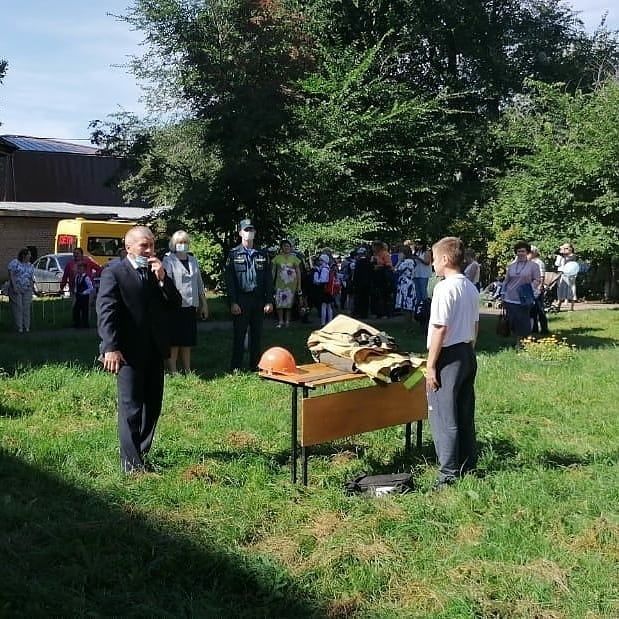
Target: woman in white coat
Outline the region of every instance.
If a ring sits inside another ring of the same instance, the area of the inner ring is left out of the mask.
[[[189,253],[189,235],[183,230],[178,230],[172,236],[169,243],[169,251],[164,257],[163,264],[167,274],[174,282],[182,298],[182,306],[175,315],[171,325],[171,342],[170,357],[168,361],[169,371],[174,374],[177,370],[177,361],[180,353],[184,373],[191,372],[191,348],[197,344],[197,319],[198,315],[205,320],[208,316],[208,307],[206,297],[206,291],[197,261],[193,255]]]

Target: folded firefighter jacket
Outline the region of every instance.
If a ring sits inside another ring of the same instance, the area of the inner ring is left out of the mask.
[[[321,329],[311,333],[306,343],[315,361],[319,361],[349,372],[359,371],[378,381],[385,383],[398,382],[407,376],[415,369],[425,364],[425,360],[404,352],[399,352],[393,338],[369,325],[344,315],[340,314]]]

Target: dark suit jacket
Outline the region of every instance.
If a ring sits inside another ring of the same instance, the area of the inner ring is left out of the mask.
[[[166,275],[162,287],[150,270],[147,284],[143,285],[137,272],[127,258],[126,258],[103,269],[97,299],[98,332],[101,339],[101,353],[119,350],[130,365],[141,364],[155,349],[164,359],[169,356],[169,337],[170,311],[181,306],[182,300],[172,280]]]

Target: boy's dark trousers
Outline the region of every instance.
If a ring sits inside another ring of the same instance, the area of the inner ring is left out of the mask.
[[[428,414],[439,465],[439,482],[451,482],[469,470],[474,469],[476,464],[476,444],[474,419],[475,403],[474,383],[477,369],[477,363],[473,347],[470,343],[459,343],[442,349],[437,362],[437,375],[440,386],[438,390],[428,392]]]
[[[87,328],[89,327],[89,309],[90,299],[89,295],[81,295],[77,294],[74,299],[73,310],[73,323],[74,327],[78,328],[82,327]]]

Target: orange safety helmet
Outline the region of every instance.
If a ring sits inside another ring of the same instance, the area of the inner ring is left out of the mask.
[[[271,347],[263,353],[258,365],[259,369],[269,374],[292,374],[297,373],[297,369],[295,360],[292,354],[284,348],[280,347]]]

